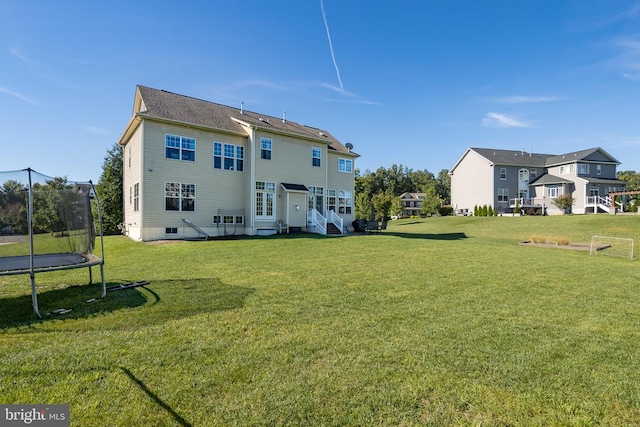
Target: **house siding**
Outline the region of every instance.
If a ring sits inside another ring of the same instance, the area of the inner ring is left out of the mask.
[[[124,147],[123,158],[123,191],[124,201],[123,199],[124,229],[124,234],[135,240],[141,240],[143,226],[141,213],[142,211],[141,206],[145,199],[144,192],[145,186],[143,185],[142,172],[142,164],[143,160],[142,149],[142,144],[143,126],[139,125],[127,143]],[[134,212],[134,205],[131,194],[136,183],[140,186],[139,202],[140,209]]]
[[[489,161],[473,151],[468,151],[465,155],[464,159],[458,165],[455,170],[451,175],[451,198],[456,212],[467,209],[472,215],[474,206],[480,206],[484,204],[493,204],[497,196],[494,192],[494,183],[496,181],[494,168]],[[497,179],[499,182],[499,175]]]

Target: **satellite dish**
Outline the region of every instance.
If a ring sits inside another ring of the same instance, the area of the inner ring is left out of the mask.
[[[352,150],[353,148],[353,144],[349,143],[346,143],[345,147],[349,150]]]

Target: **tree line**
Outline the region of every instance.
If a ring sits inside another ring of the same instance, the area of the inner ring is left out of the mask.
[[[356,168],[355,189],[355,218],[382,220],[395,215],[401,215],[404,208],[400,195],[406,192],[425,193],[421,208],[421,214],[426,215],[436,214],[442,206],[450,205],[450,177],[447,169],[442,169],[437,176],[425,169],[415,171],[405,166],[393,164],[390,168],[379,167],[374,173],[367,169],[362,173]]]

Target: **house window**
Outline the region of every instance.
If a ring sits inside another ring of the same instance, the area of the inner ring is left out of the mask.
[[[500,168],[500,180],[506,180],[507,175],[507,171],[506,168]]]
[[[551,187],[547,187],[547,197],[552,198],[557,198],[559,195],[560,194],[558,186],[549,186]]]
[[[189,184],[173,182],[165,182],[165,210],[170,211],[195,211],[195,184]]]
[[[225,144],[218,142],[214,142],[213,150],[214,162],[213,167],[216,169],[243,171],[244,153],[244,147],[231,144]]]
[[[338,191],[338,214],[352,214],[352,191]]]
[[[135,212],[139,211],[139,183],[135,183],[133,189],[133,209]]]
[[[168,235],[177,235],[178,233],[178,228],[176,227],[166,227],[165,230],[165,234]]]
[[[497,191],[497,196],[498,202],[509,202],[509,189],[507,188],[498,188]]]
[[[529,180],[529,171],[526,169],[520,169],[518,173],[519,178],[519,182],[528,182]]]
[[[272,140],[270,139],[265,138],[261,138],[261,159],[271,160],[272,156]]]
[[[239,171],[243,171],[244,155],[244,147],[240,146],[236,146],[236,170]]]
[[[275,192],[275,183],[271,182],[256,181],[256,218],[261,219],[269,219],[274,218]]]
[[[537,178],[537,169],[535,168],[531,169],[530,170],[530,180],[533,181]]]
[[[352,172],[352,161],[351,159],[339,158],[338,170],[341,172],[350,173]]]
[[[213,223],[216,224],[244,224],[244,216],[238,215],[223,215],[225,216],[218,215],[214,215],[213,219]]]
[[[596,166],[596,172],[599,177],[601,174],[601,166],[602,165],[598,164]]]
[[[578,174],[589,174],[590,170],[589,164],[578,164]]]
[[[573,164],[569,164],[569,165],[560,166],[560,174],[572,174],[574,171],[574,166]]]
[[[321,149],[319,148],[313,147],[312,150],[312,166],[316,167],[320,167],[321,165]]]
[[[327,210],[332,211],[336,212],[336,191],[334,188],[333,190],[329,189],[327,195]]]
[[[167,134],[165,136],[165,158],[188,161],[195,161],[196,140],[193,138],[184,137]]]

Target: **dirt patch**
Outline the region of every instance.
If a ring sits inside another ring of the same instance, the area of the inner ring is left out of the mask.
[[[538,247],[554,248],[558,249],[579,250],[584,250],[589,251],[591,247],[590,243],[572,242],[567,243],[569,244],[563,244],[541,243],[535,243],[528,241],[518,243],[521,244],[519,245]],[[596,250],[600,250],[609,247],[609,245],[598,245]]]

